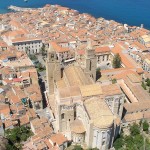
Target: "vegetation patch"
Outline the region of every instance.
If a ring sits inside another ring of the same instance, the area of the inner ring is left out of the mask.
[[[116,150],[145,150],[143,149],[148,150],[150,150],[150,143],[147,137],[146,135],[145,137],[145,133],[148,132],[149,124],[148,125],[147,121],[141,121],[139,125],[135,123],[131,126],[130,125],[129,131],[130,129],[130,134],[129,136],[125,135],[124,135],[123,131],[122,131],[120,136],[115,140],[114,145],[113,145]],[[147,132],[144,132],[145,131]]]
[[[118,53],[114,56],[113,61],[113,67],[116,68],[120,68],[121,66],[121,58],[119,54]]]
[[[5,136],[8,140],[8,144],[6,145],[6,149],[9,150],[20,150],[22,149],[22,145],[21,143],[25,141],[31,136],[33,135],[33,134],[30,129],[29,127],[22,126],[20,127],[16,127],[12,129],[9,129],[5,131]]]

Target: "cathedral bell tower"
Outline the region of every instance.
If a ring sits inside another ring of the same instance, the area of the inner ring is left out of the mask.
[[[95,82],[96,80],[96,61],[95,50],[93,48],[90,40],[88,40],[87,49],[86,47],[85,56],[85,73],[89,74],[90,76],[91,77],[92,77]]]
[[[46,67],[46,72],[47,78],[48,90],[49,94],[53,94],[54,92],[54,86],[55,82],[61,79],[61,70],[60,63],[57,57],[56,53],[51,45],[47,52],[47,56]]]

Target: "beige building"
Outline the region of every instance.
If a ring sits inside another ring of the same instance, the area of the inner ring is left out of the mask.
[[[143,70],[148,71],[146,72],[150,72],[150,59],[146,58],[147,59],[144,59],[142,66]]]
[[[83,57],[78,57],[77,53],[76,55],[76,59],[75,57],[76,61],[76,65],[81,67],[84,71],[85,74],[89,77],[94,80],[95,83],[96,79],[96,72],[97,64],[96,64],[97,62],[95,53],[95,49],[93,48],[90,39],[87,43],[87,48],[86,46],[85,53],[81,56]]]
[[[74,62],[75,58],[74,57],[74,52],[69,49],[69,48],[62,45],[59,45],[59,44],[55,42],[51,42],[50,44],[49,42],[49,49],[54,49],[52,50],[56,52],[56,56],[59,61],[59,63],[60,61],[62,65],[66,65],[70,63]]]
[[[149,34],[147,35],[148,34],[141,36],[139,39],[140,42],[146,46],[149,44],[150,44],[150,35]]]
[[[40,53],[41,49],[43,44],[41,39],[36,39],[22,38],[16,38],[18,39],[13,39],[12,41],[12,45],[14,45],[18,51],[23,51],[28,53],[29,54],[35,54]]]
[[[76,64],[65,67],[61,73],[60,64],[55,53],[52,49],[48,52],[47,69],[47,81],[48,85],[49,105],[52,110],[54,117],[54,127],[56,132],[60,132],[64,134],[68,139],[73,140],[73,143],[78,143],[83,144],[89,147],[95,148],[96,147],[101,150],[106,150],[111,147],[115,134],[119,132],[116,128],[116,119],[120,119],[122,115],[123,106],[124,102],[124,96],[120,88],[117,84],[113,85],[105,86],[101,86],[100,84],[96,84],[94,81],[96,77],[96,57],[93,50],[89,44],[86,50],[85,59],[82,60],[85,66],[81,68],[79,63],[82,63],[78,60]]]
[[[100,69],[104,69],[111,68],[111,55],[109,46],[103,46],[101,47],[97,47],[95,50],[96,55],[97,59],[97,67],[102,68]]]

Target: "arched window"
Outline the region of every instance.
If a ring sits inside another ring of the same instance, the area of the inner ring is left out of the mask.
[[[76,118],[76,111],[74,111],[74,121]]]
[[[92,66],[92,62],[90,60],[90,66],[89,70],[91,70]]]
[[[65,113],[61,114],[61,119],[64,119],[64,114]]]

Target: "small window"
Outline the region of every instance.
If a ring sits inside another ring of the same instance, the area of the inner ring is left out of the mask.
[[[74,121],[76,118],[76,111],[74,111]]]
[[[104,142],[103,140],[102,145],[105,145],[105,141]]]
[[[52,53],[51,58],[54,58],[54,54],[53,55]]]
[[[91,72],[92,66],[92,62],[90,60],[90,65],[89,69]]]
[[[65,113],[61,114],[61,119],[64,119],[64,114]]]

